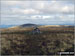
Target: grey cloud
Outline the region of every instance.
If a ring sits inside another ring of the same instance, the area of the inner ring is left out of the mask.
[[[15,3],[10,1],[10,2],[5,1],[4,3],[2,0],[1,5],[1,11],[2,19],[1,17],[2,21],[2,24],[10,24],[8,23],[13,24],[17,24],[30,23],[28,22],[34,23],[38,23],[42,24],[43,22],[49,24],[49,23],[53,24],[53,23],[49,21],[55,21],[56,22],[60,21],[61,23],[62,19],[66,22],[66,21],[69,22],[71,21],[72,23],[74,19],[73,16],[71,17],[68,16],[70,15],[74,15],[74,7],[73,9],[74,3],[67,1],[69,2],[65,1],[67,2],[63,1],[53,1],[55,2],[49,1],[31,1],[33,2],[29,1],[16,1]],[[42,19],[38,17],[36,18],[38,19],[34,19],[30,17],[35,15],[41,15],[39,16],[43,15],[41,16],[48,15],[52,16],[53,14],[53,18],[47,19]],[[68,7],[64,9],[64,6],[66,6]],[[60,17],[61,15],[60,14],[64,15],[62,16],[64,17]],[[57,15],[59,16],[56,16]]]

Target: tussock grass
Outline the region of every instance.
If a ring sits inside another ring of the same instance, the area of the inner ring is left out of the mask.
[[[40,34],[33,34],[31,33],[33,29],[27,30],[21,30],[23,29],[19,30],[11,30],[7,31],[9,30],[1,32],[1,54],[4,55],[11,55],[9,54],[14,55],[49,55],[58,54],[60,52],[68,52],[66,51],[70,52],[73,52],[74,50],[74,31],[73,30],[75,29],[71,28],[70,29],[68,28],[67,27],[68,30],[65,29],[67,28],[63,28],[60,30],[60,28],[56,28],[52,29],[53,28],[48,29],[50,28],[46,29],[47,28],[41,29],[40,27],[40,29],[42,33]]]

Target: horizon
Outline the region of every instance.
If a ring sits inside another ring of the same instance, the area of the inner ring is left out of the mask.
[[[10,28],[10,27],[20,26],[20,25],[0,25],[0,28]],[[71,24],[54,24],[54,25],[59,25],[62,26],[63,25],[75,26],[75,25],[71,25]],[[44,25],[45,26],[45,25],[51,25],[51,24],[35,24],[35,25],[41,25],[41,26]],[[32,23],[26,23],[26,24],[32,24]],[[22,23],[21,25],[23,25]],[[52,24],[53,25],[53,24]]]

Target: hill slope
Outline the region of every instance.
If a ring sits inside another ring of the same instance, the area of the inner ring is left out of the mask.
[[[67,25],[40,25],[28,23],[29,24],[24,24],[19,26],[11,27],[8,29],[12,28],[12,29],[25,28],[34,28],[32,27],[36,28],[34,27],[45,28],[50,28],[48,27],[53,28],[51,27],[56,28],[73,28],[75,26]]]
[[[24,24],[19,26],[20,27],[35,27],[40,25],[32,24]]]
[[[69,28],[64,28],[56,27],[50,28],[50,26],[46,27],[41,27],[39,28],[42,33],[40,34],[33,34],[31,33],[33,29],[29,27],[30,30],[26,30],[29,28],[21,28],[17,29],[17,28],[12,30],[8,30],[1,32],[1,50],[0,50],[2,55],[10,55],[8,54],[13,55],[20,55],[18,54],[25,55],[47,55],[58,54],[60,52],[66,52],[64,51],[69,52],[73,52],[74,50],[74,28],[71,28],[67,27]]]

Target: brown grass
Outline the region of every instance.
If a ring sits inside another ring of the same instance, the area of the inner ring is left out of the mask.
[[[40,34],[36,34],[34,35],[30,32],[34,29],[33,28],[29,28],[29,30],[27,27],[27,30],[23,28],[24,29],[15,29],[17,30],[12,29],[8,30],[10,29],[7,29],[3,31],[2,29],[1,34],[1,54],[4,55],[11,55],[9,54],[14,55],[40,55],[38,54],[42,55],[46,55],[57,54],[62,51],[67,52],[65,51],[71,52],[75,50],[73,50],[74,48],[74,28],[40,28],[40,29],[42,33]]]

